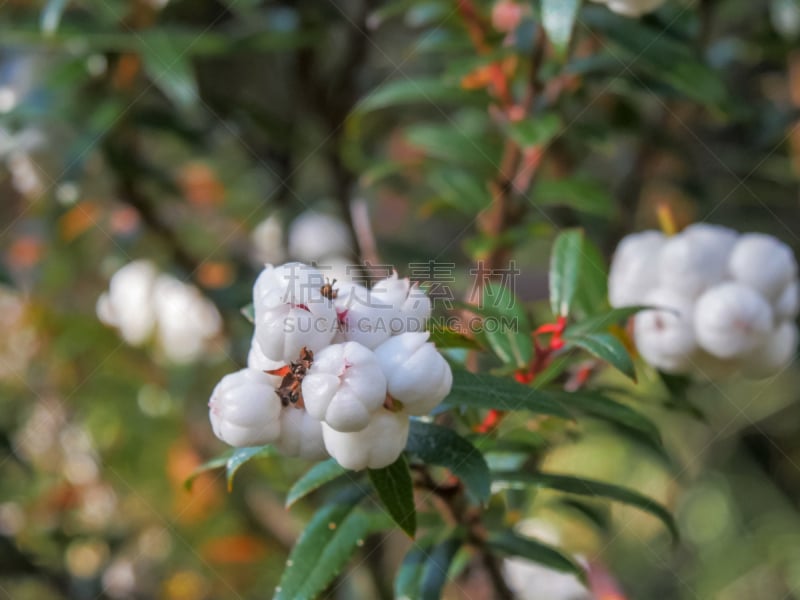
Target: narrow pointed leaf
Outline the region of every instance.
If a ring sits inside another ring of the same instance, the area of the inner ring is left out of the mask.
[[[275,591],[274,600],[311,600],[317,598],[346,565],[359,543],[370,532],[371,520],[366,513],[354,509],[365,493],[357,492],[350,497],[343,498],[318,510],[301,535],[291,552],[279,584]]]
[[[585,319],[574,324],[567,328],[565,335],[570,336],[577,336],[589,333],[606,332],[611,326],[626,320],[637,313],[648,308],[647,306],[627,306],[629,307],[616,308],[601,314]]]
[[[425,463],[447,468],[463,481],[468,491],[480,502],[486,502],[490,495],[491,480],[488,466],[481,452],[468,441],[451,429],[435,424],[412,420],[406,450],[419,458]]]
[[[407,553],[396,575],[394,585],[395,598],[403,598],[411,600],[416,599],[420,597],[420,589],[426,562],[430,549],[415,545]]]
[[[551,309],[554,315],[568,316],[576,291],[579,277],[583,239],[583,233],[579,230],[567,230],[557,237],[552,251],[549,276]]]
[[[207,471],[225,467],[233,452],[233,448],[216,457],[209,460],[196,468],[184,482],[184,487],[190,491],[194,482],[198,476]]]
[[[250,323],[254,323],[255,320],[254,305],[252,302],[241,309],[241,313]]]
[[[563,407],[546,393],[518,383],[509,378],[505,378],[482,374],[475,374],[459,369],[453,369],[453,386],[450,394],[443,403],[444,408],[463,406],[481,409],[522,410],[564,418],[571,419],[572,415]]]
[[[427,559],[422,577],[420,596],[421,600],[440,600],[443,589],[447,581],[448,572],[453,559],[462,544],[461,540],[456,538],[450,538],[434,547]]]
[[[253,447],[236,448],[229,458],[226,463],[226,475],[228,490],[232,490],[233,486],[233,480],[236,473],[245,463],[255,458],[274,456],[276,452],[274,448],[270,446],[257,446]]]
[[[573,336],[565,336],[568,345],[580,347],[602,360],[610,364],[634,381],[636,381],[636,373],[632,358],[625,347],[619,339],[610,333],[588,333],[583,335]]]
[[[668,529],[674,540],[679,540],[679,534],[677,526],[670,512],[660,504],[648,497],[633,490],[613,484],[575,476],[549,473],[529,473],[514,471],[516,472],[493,472],[493,481],[516,484],[544,487],[578,495],[596,497],[601,497],[620,502],[640,509],[658,518]]]
[[[315,465],[299,479],[295,483],[289,491],[285,503],[287,508],[292,506],[296,502],[325,484],[349,472],[342,467],[333,459],[329,459]]]
[[[524,537],[509,531],[505,531],[492,534],[488,541],[489,546],[502,553],[514,556],[518,556],[538,563],[549,568],[576,575],[580,580],[585,581],[586,576],[582,568],[569,556],[563,552],[551,546],[528,537]]]
[[[416,511],[413,494],[413,485],[407,461],[402,454],[393,464],[381,469],[369,469],[369,476],[382,502],[394,520],[410,537],[414,537],[416,530]]]
[[[503,285],[495,283],[489,283],[484,286],[482,295],[480,308],[484,316],[484,335],[489,345],[498,357],[506,364],[512,364],[519,368],[524,368],[530,363],[533,352],[533,345],[530,333],[532,328],[522,303],[510,289]]]

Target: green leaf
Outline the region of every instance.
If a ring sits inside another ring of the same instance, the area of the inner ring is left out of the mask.
[[[450,408],[463,406],[481,409],[522,410],[569,419],[573,418],[571,414],[546,393],[518,383],[510,379],[483,374],[476,374],[460,369],[453,369],[453,385],[450,395],[444,400],[443,407]]]
[[[420,589],[426,562],[430,548],[414,545],[407,553],[396,575],[394,585],[395,598],[402,599],[415,600],[420,597]]]
[[[530,334],[532,329],[526,313],[522,304],[512,291],[506,287],[497,283],[489,283],[484,286],[482,294],[481,308],[484,312],[483,332],[486,340],[493,351],[505,364],[512,364],[519,368],[526,368],[532,359],[533,351],[533,342]]]
[[[400,528],[413,538],[416,531],[416,511],[413,493],[413,482],[405,456],[401,455],[393,464],[381,469],[369,469],[369,476],[382,502]]]
[[[255,320],[254,305],[255,304],[251,303],[241,308],[241,314],[252,324]]]
[[[509,126],[509,133],[512,139],[520,146],[524,148],[547,145],[550,141],[558,135],[562,127],[562,122],[560,116],[555,113],[547,113],[514,122]]]
[[[275,591],[274,600],[311,600],[316,599],[347,563],[357,546],[370,531],[371,521],[367,514],[361,511],[353,511],[366,492],[359,491],[331,504],[325,505],[317,511],[301,535],[291,552],[279,584]]]
[[[568,346],[576,346],[581,348],[613,366],[634,381],[636,381],[636,373],[632,358],[623,344],[618,338],[609,333],[587,333],[582,335],[572,336],[563,336]]]
[[[622,17],[607,10],[593,8],[583,12],[582,21],[594,29],[604,34],[610,47],[609,53],[618,63],[613,69],[616,74],[620,65],[628,72],[644,73],[658,81],[664,82],[691,99],[713,107],[719,107],[725,103],[728,95],[725,84],[717,71],[699,61],[691,45],[680,39],[675,38],[667,29],[652,26],[641,20]],[[634,75],[637,83],[647,85],[640,78]]]
[[[566,57],[575,25],[576,20],[581,4],[581,0],[541,0],[541,16],[543,26],[551,42],[555,48],[557,54],[562,60]]]
[[[657,502],[635,491],[616,485],[575,476],[547,473],[525,473],[517,471],[513,472],[493,472],[493,480],[509,484],[517,484],[544,487],[568,493],[584,496],[608,498],[640,509],[658,518],[668,529],[674,540],[679,540],[679,534],[676,523],[667,509]]]
[[[600,249],[589,238],[584,238],[583,242],[578,285],[578,289],[575,295],[574,305],[575,311],[583,317],[599,314],[611,309],[608,298],[608,271],[606,261]]]
[[[437,103],[448,102],[460,105],[466,100],[476,96],[455,85],[447,85],[438,78],[428,79],[401,79],[388,82],[375,89],[357,104],[355,111],[361,112],[372,111],[404,104],[419,103],[436,105]]]
[[[495,150],[488,142],[483,132],[445,125],[431,124],[430,123],[408,127],[405,131],[405,135],[408,141],[429,156],[444,160],[449,165],[465,165],[483,169],[492,168],[497,159]]]
[[[471,350],[481,350],[483,349],[479,342],[455,330],[445,327],[440,327],[434,326],[429,329],[430,335],[429,341],[433,342],[437,348],[459,348]]]
[[[626,320],[637,313],[648,308],[647,306],[629,306],[609,310],[609,311],[583,320],[568,327],[565,332],[565,336],[578,336],[590,333],[606,332],[612,326]]]
[[[570,392],[560,391],[550,391],[549,393],[556,401],[565,406],[632,432],[636,437],[645,442],[661,456],[665,456],[660,432],[650,419],[628,406],[597,392],[585,391]]]
[[[40,16],[40,26],[42,33],[46,36],[50,36],[56,32],[60,24],[63,13],[68,3],[68,0],[49,0],[44,7]]]
[[[502,553],[514,556],[518,556],[538,563],[551,569],[576,575],[582,581],[586,582],[586,576],[584,570],[571,557],[559,550],[529,537],[524,537],[509,531],[492,533],[488,540],[488,546]]]
[[[193,68],[191,62],[191,57],[186,48],[182,48],[168,33],[157,29],[149,31],[146,41],[142,42],[141,53],[144,67],[155,85],[179,108],[186,108],[196,105],[199,98],[199,92]]]
[[[184,488],[190,491],[196,478],[204,472],[224,467],[233,453],[233,448],[216,457],[209,460],[196,468],[184,482]]]
[[[228,490],[231,491],[233,486],[233,480],[236,473],[245,463],[255,458],[275,456],[277,453],[273,447],[268,446],[261,446],[236,448],[226,462],[226,477]]]
[[[563,205],[585,213],[607,217],[613,213],[614,207],[614,201],[605,187],[596,182],[581,178],[572,177],[567,179],[551,180],[544,180],[537,183],[533,192],[532,203],[538,206],[544,206]]]
[[[454,557],[462,544],[461,540],[457,538],[449,538],[434,547],[427,559],[422,577],[420,596],[421,600],[440,600],[442,591],[447,580],[448,571]]]
[[[432,170],[428,175],[427,180],[428,185],[450,206],[472,216],[486,208],[492,202],[484,180],[468,170],[444,167]]]
[[[329,459],[315,465],[298,480],[297,480],[288,493],[285,504],[287,508],[291,506],[300,499],[327,483],[349,472],[342,467],[333,459]]]
[[[583,231],[574,229],[562,232],[555,240],[551,256],[549,276],[551,309],[554,315],[567,316],[577,289],[583,242]]]
[[[426,464],[431,464],[447,468],[463,481],[468,491],[480,502],[487,502],[490,496],[490,475],[488,466],[481,452],[468,441],[449,428],[412,419],[406,450],[419,458]]]

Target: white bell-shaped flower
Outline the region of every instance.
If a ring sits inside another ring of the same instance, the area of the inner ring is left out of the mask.
[[[158,273],[154,264],[146,260],[136,260],[121,267],[111,278],[108,291],[101,296],[97,304],[97,315],[103,323],[117,328],[125,341],[129,344],[136,346],[143,344],[154,330],[156,318],[152,295]]]
[[[693,326],[693,308],[691,300],[680,294],[668,289],[657,289],[650,292],[645,298],[645,305],[658,307],[658,309],[640,311],[634,318],[634,336],[637,349],[646,362],[668,373],[687,373],[691,367],[691,355],[697,347]]]
[[[367,427],[359,431],[349,433],[338,431],[323,422],[323,435],[325,446],[329,454],[343,467],[352,470],[361,470],[365,468],[376,469],[385,467],[395,462],[404,449],[408,438],[409,428],[409,417],[402,411],[396,413],[382,408],[373,415]]]
[[[289,263],[276,267],[267,264],[254,285],[255,336],[265,357],[273,360],[288,363],[296,359],[303,347],[313,352],[320,350],[330,343],[338,327],[336,315],[331,299],[324,294],[325,279],[319,271],[301,263]]]
[[[608,291],[610,304],[615,307],[633,306],[643,304],[646,294],[657,285],[657,261],[658,254],[667,238],[659,231],[645,231],[629,235],[622,239],[617,247],[611,264],[608,283]]]
[[[297,457],[309,460],[321,460],[328,457],[323,440],[322,424],[306,412],[308,411],[292,406],[285,406],[282,411],[280,418],[281,428],[280,436],[275,443],[275,447],[285,456]]]
[[[223,377],[213,390],[209,403],[209,415],[214,433],[221,440],[236,447],[261,445],[271,443],[278,439],[281,431],[281,402],[268,376],[258,371],[250,369],[243,369]]]
[[[762,343],[741,360],[742,371],[745,376],[753,378],[764,378],[776,375],[782,371],[791,361],[794,357],[797,349],[798,339],[798,330],[796,325],[789,321],[784,321],[778,325]]]
[[[247,367],[256,370],[266,373],[275,388],[280,384],[282,377],[266,372],[278,370],[285,365],[279,361],[274,361],[266,357],[261,349],[260,345],[254,337],[251,341],[251,347],[248,354],[247,361]]]
[[[430,299],[427,295],[416,283],[412,284],[408,278],[400,278],[395,271],[391,276],[375,283],[370,291],[373,304],[377,306],[391,307],[394,312],[389,323],[392,334],[424,331],[426,322],[430,317],[432,308]]]
[[[342,220],[324,213],[308,210],[296,218],[289,226],[288,237],[288,249],[291,257],[305,262],[315,262],[329,256],[349,256],[353,254],[353,243],[349,228]]]
[[[375,356],[369,349],[355,342],[346,343],[329,346],[315,355],[312,365],[302,380],[302,392],[305,408],[312,417],[327,424],[334,429],[345,432],[352,432],[364,429],[369,423],[373,413],[382,406],[386,399],[386,380]]]
[[[668,239],[659,253],[658,267],[660,287],[672,289],[688,297],[694,298],[710,287],[724,280],[727,275],[730,254],[736,242],[736,232],[720,226],[698,224],[689,227],[683,232]]]
[[[706,291],[696,302],[694,316],[695,331],[698,343],[703,349],[720,358],[737,358],[745,355],[763,342],[773,328],[773,314],[769,303],[757,292],[745,285],[735,282],[725,282]]]
[[[797,263],[793,253],[787,245],[772,236],[759,233],[750,233],[741,235],[730,257],[729,267],[730,273],[734,279],[755,289],[769,300],[774,300],[797,275]]]
[[[284,226],[280,219],[275,215],[270,215],[256,226],[253,230],[250,237],[253,248],[253,257],[255,261],[261,264],[270,263],[278,263],[285,259],[285,251],[283,239],[284,231]]]
[[[373,297],[368,289],[358,284],[347,284],[339,287],[337,296],[334,302],[339,321],[342,338],[346,341],[354,341],[370,349],[377,347],[391,336],[391,323],[398,313],[394,308],[383,301]]]
[[[414,415],[426,415],[442,401],[450,392],[453,380],[451,368],[448,363],[431,342],[428,342],[429,332],[407,332],[391,338],[375,349],[374,353],[387,380],[387,389],[390,396],[402,403],[405,412]]]

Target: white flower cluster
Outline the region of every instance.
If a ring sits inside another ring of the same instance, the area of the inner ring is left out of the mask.
[[[297,262],[277,266],[267,265],[257,279],[253,291],[255,326],[247,368],[224,377],[213,391],[209,404],[211,422],[216,436],[232,446],[273,444],[282,454],[316,460],[331,456],[347,469],[381,468],[394,462],[406,446],[410,416],[426,415],[449,394],[453,379],[449,364],[430,341],[424,326],[431,312],[430,299],[407,279],[399,279],[396,273],[368,289],[353,283],[338,287],[315,268]]]
[[[102,294],[98,300],[96,308],[97,315],[102,322],[118,329],[124,340],[132,346],[141,346],[154,336],[161,351],[169,361],[181,364],[193,362],[200,358],[211,340],[220,333],[222,326],[221,316],[214,305],[194,286],[184,283],[171,275],[160,273],[154,264],[146,260],[137,260],[123,266],[111,278],[108,291]]]
[[[795,321],[800,311],[800,288],[797,262],[789,247],[772,236],[758,233],[741,234],[721,226],[694,224],[672,238],[654,230],[629,235],[621,241],[614,256],[609,277],[609,299],[613,307],[644,305],[660,308],[639,312],[634,319],[634,337],[638,351],[646,361],[665,372],[681,374],[691,373],[714,379],[725,377],[739,371],[746,377],[761,378],[775,375],[792,360],[797,346],[798,331]]]
[[[606,4],[611,11],[625,16],[634,17],[639,17],[655,10],[665,3],[666,0],[593,0],[594,2]]]

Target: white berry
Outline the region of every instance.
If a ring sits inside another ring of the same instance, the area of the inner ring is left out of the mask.
[[[368,289],[358,284],[346,284],[338,288],[338,295],[334,303],[340,324],[340,329],[344,340],[357,342],[368,348],[373,349],[388,339],[391,335],[391,322],[398,314],[393,307],[373,297]]]
[[[281,426],[280,436],[275,443],[276,448],[285,456],[298,457],[308,460],[322,460],[328,456],[323,440],[322,425],[319,421],[310,416],[305,410],[292,406],[283,407],[280,418]]]
[[[255,336],[265,356],[272,360],[288,363],[297,358],[302,348],[306,348],[313,352],[320,350],[329,344],[337,329],[336,313],[331,300],[322,293],[325,279],[319,271],[301,263],[289,263],[276,267],[267,264],[254,285]]]
[[[733,250],[729,265],[730,272],[734,279],[749,286],[758,291],[768,299],[776,299],[786,286],[797,274],[797,265],[794,255],[788,246],[772,236],[758,233],[751,233],[742,235]]]
[[[351,433],[339,432],[323,422],[323,436],[326,449],[341,466],[353,470],[360,470],[365,468],[376,469],[385,467],[393,463],[400,455],[405,447],[409,430],[409,420],[407,415],[402,412],[395,413],[383,408],[373,415],[367,427],[360,431]]]
[[[694,225],[688,228],[682,233],[672,237],[666,242],[660,252],[658,265],[660,286],[672,289],[690,297],[696,297],[711,286],[723,281],[727,274],[729,257],[736,240],[735,232],[722,227]]]
[[[414,332],[424,330],[426,322],[431,313],[431,301],[425,293],[416,283],[412,284],[408,278],[399,278],[395,271],[391,276],[375,283],[371,290],[371,296],[374,304],[381,305],[392,308],[396,314],[392,316],[389,324],[392,333],[396,334],[407,331]]]
[[[276,370],[284,366],[284,362],[274,361],[265,356],[257,340],[254,337],[251,341],[251,347],[247,359],[247,364],[248,368],[264,372]],[[277,387],[280,383],[281,377],[277,375],[267,375],[273,386]]]
[[[697,346],[695,338],[692,315],[693,309],[691,300],[680,294],[668,289],[655,289],[647,295],[644,304],[660,308],[656,310],[643,310],[636,315],[634,323],[634,334],[636,346],[642,357],[650,364],[668,373],[687,373],[691,367],[690,356]]]
[[[452,372],[448,363],[436,349],[433,343],[428,342],[429,332],[412,333],[408,332],[391,338],[375,349],[375,355],[386,377],[388,393],[395,399],[401,402],[406,412],[413,415],[425,415],[438,405],[450,392],[452,385]]]
[[[786,319],[791,320],[796,319],[800,310],[800,284],[795,280],[788,284],[780,294],[774,306],[775,314],[777,319]]]
[[[223,377],[214,389],[209,402],[209,415],[214,433],[221,440],[235,447],[262,445],[275,441],[280,434],[280,425],[281,403],[268,377],[263,373],[250,369],[243,369]]]
[[[101,321],[117,328],[125,341],[134,346],[144,343],[153,331],[155,324],[155,313],[152,301],[152,293],[158,273],[154,264],[146,260],[137,260],[123,266],[110,279],[108,292],[101,296],[97,305],[97,314]]]
[[[633,17],[639,17],[655,10],[667,0],[593,0],[594,2],[605,3],[611,11],[615,12],[624,16]]]
[[[662,233],[655,231],[646,231],[639,233],[631,234],[622,239],[615,252],[610,269],[608,285],[609,301],[613,307],[633,306],[643,304],[644,298],[649,290],[656,286],[657,278],[657,256],[666,239]]]
[[[386,380],[375,356],[369,349],[355,342],[346,343],[329,346],[315,355],[313,363],[302,382],[302,392],[306,409],[314,418],[328,424],[331,428],[345,432],[352,432],[362,430],[369,424],[371,416],[386,400]]]
[[[793,322],[785,321],[780,323],[761,345],[757,347],[742,360],[742,371],[746,376],[754,378],[763,378],[776,375],[788,365],[793,358],[797,349],[798,337],[798,328]]]
[[[696,334],[699,345],[707,351],[720,358],[734,358],[742,356],[761,344],[772,329],[773,321],[772,309],[768,303],[759,293],[744,285],[734,282],[726,282],[710,289],[699,298],[695,307],[694,321]]]

